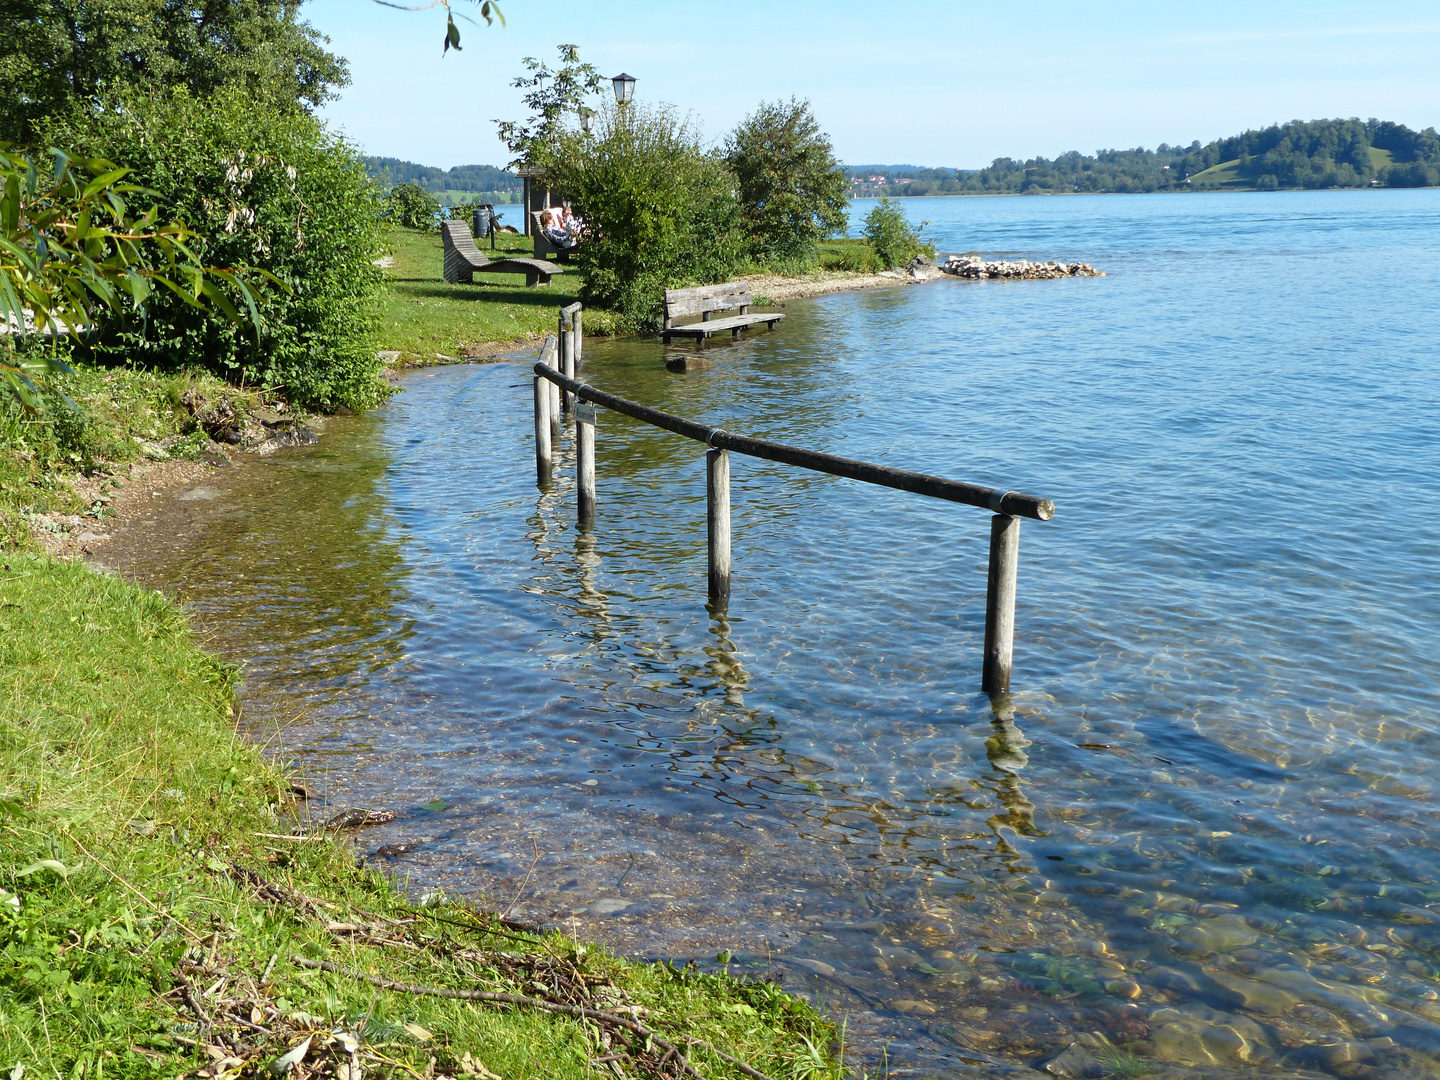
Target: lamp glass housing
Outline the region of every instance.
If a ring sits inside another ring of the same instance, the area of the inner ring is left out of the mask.
[[[612,78],[612,83],[617,103],[622,105],[627,104],[632,100],[636,80],[633,76],[623,73]]]

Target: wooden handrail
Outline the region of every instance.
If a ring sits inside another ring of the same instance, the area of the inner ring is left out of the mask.
[[[762,439],[732,434],[610,394],[567,376],[545,363],[536,363],[534,374],[585,400],[718,449],[724,449],[751,456],[948,501],[985,508],[994,512],[1046,521],[1053,517],[1056,508],[1049,499],[887,467]]]
[[[712,604],[725,605],[730,595],[731,560],[729,451],[992,511],[981,689],[991,694],[1007,694],[1010,684],[1021,517],[1044,521],[1052,519],[1056,508],[1050,499],[907,471],[735,434],[646,406],[593,387],[575,378],[583,342],[583,305],[576,303],[561,309],[557,334],[547,338],[533,370],[537,479],[542,489],[550,484],[562,412],[576,414],[577,506],[580,523],[592,524],[596,512],[594,411],[571,409],[576,398],[707,445],[707,514],[709,561],[709,593]]]

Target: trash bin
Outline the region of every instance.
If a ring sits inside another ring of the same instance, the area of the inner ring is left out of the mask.
[[[489,206],[481,205],[475,208],[473,212],[473,236],[478,239],[490,235],[494,223],[493,211]]]

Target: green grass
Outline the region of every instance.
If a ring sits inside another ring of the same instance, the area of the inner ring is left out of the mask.
[[[1394,163],[1394,157],[1390,151],[1371,146],[1367,148],[1370,164],[1376,172]]]
[[[1246,188],[1253,187],[1253,181],[1239,175],[1240,159],[1234,159],[1210,167],[1190,177],[1188,182],[1193,186],[1215,186],[1235,188]]]
[[[839,270],[863,272],[874,272],[884,268],[869,241],[864,239],[833,238],[821,242],[818,247],[818,260],[820,268],[827,270]]]
[[[578,300],[579,276],[573,270],[553,278],[550,284],[527,288],[522,274],[475,274],[475,284],[448,284],[443,281],[443,248],[438,234],[397,228],[392,231],[390,252],[395,264],[386,271],[390,285],[378,348],[397,351],[406,363],[434,363],[438,356],[462,358],[489,344],[531,339],[555,332],[559,308]],[[533,254],[533,239],[521,235],[501,234],[497,238],[497,253]],[[586,332],[605,332],[610,325],[603,312],[586,311]],[[487,255],[490,247],[487,239],[478,243]]]
[[[479,911],[443,901],[419,910],[339,842],[278,840],[301,810],[287,781],[234,733],[232,710],[234,671],[199,650],[179,612],[160,594],[72,565],[14,552],[0,560],[0,1069],[56,1078],[177,1076],[207,1066],[214,1077],[260,1077],[277,1057],[313,1035],[303,1076],[340,1075],[351,1037],[367,1077],[461,1076],[466,1058],[507,1080],[604,1075],[591,1059],[619,1054],[619,1076],[643,1075],[644,1041],[616,1029],[606,1036],[569,1015],[385,990],[346,974],[305,969],[292,956],[337,963],[345,969],[423,986],[493,990],[635,1013],[656,1033],[702,1038],[779,1080],[839,1079],[831,1026],[804,1003],[769,984],[625,961],[557,934],[517,933]],[[738,1069],[698,1046],[691,1059],[707,1078],[739,1080]]]

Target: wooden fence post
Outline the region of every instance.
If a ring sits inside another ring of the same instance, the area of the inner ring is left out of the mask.
[[[561,412],[560,389],[557,384],[544,379],[548,395],[548,415],[550,423],[552,441],[558,441],[561,429]],[[553,370],[558,370],[556,356],[557,356],[558,340],[556,336],[550,335],[546,339],[542,347],[540,362]]]
[[[537,375],[533,379],[535,444],[537,476],[537,484],[542,487],[547,486],[550,482],[553,466],[551,442],[551,422],[550,413],[551,395],[549,382]]]
[[[559,323],[557,336],[559,357],[558,370],[569,378],[574,378],[575,373],[573,358],[573,336],[570,326],[570,320],[563,311],[559,317]],[[573,407],[573,396],[569,390],[561,390],[561,410],[566,413],[571,412]]]
[[[572,377],[579,379],[579,373],[583,351],[583,309],[577,308],[572,314],[572,332],[574,336],[571,355],[573,368]]]
[[[1009,690],[1013,652],[1013,637],[1021,518],[1005,514],[992,516],[989,556],[982,690],[990,694],[1006,694]]]
[[[724,603],[730,597],[731,583],[730,465],[728,451],[721,449],[711,449],[707,453],[708,589],[711,602]]]
[[[595,430],[593,407],[581,402],[576,408],[577,481],[577,518],[580,524],[588,524],[594,520],[596,499],[595,478]]]

